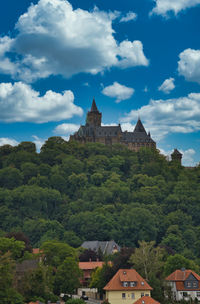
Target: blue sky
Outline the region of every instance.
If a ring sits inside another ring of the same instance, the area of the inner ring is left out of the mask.
[[[165,154],[170,154],[175,147],[183,153],[183,164],[194,165],[200,162],[200,36],[200,0],[133,0],[119,1],[63,0],[9,0],[0,2],[0,145],[7,144],[15,145],[22,141],[34,141],[38,148],[51,136],[62,136],[66,139],[77,130],[80,124],[84,124],[86,114],[90,107],[94,96],[98,107],[102,113],[104,124],[121,124],[123,130],[132,131],[139,115],[146,128],[157,143],[157,147]]]

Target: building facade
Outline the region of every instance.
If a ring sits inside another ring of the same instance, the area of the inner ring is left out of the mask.
[[[135,269],[119,269],[118,271],[103,289],[106,291],[106,298],[110,304],[133,304],[137,301],[142,297],[150,297],[152,288],[149,285],[136,271]]]
[[[123,132],[121,128],[120,124],[116,126],[102,126],[102,115],[97,108],[95,100],[93,99],[91,110],[87,113],[86,124],[81,126],[75,134],[70,136],[70,141],[73,140],[77,141],[81,143],[96,142],[101,143],[106,145],[121,144],[125,145],[129,149],[134,151],[138,151],[141,147],[147,147],[152,149],[156,149],[156,143],[152,138],[149,131],[148,135],[140,119],[138,119],[137,123],[132,133],[127,131]]]
[[[191,270],[187,270],[183,268],[184,269],[174,271],[174,272],[167,277],[166,280],[171,288],[171,292],[174,299],[174,300],[179,301],[183,300],[188,301],[191,299],[193,300],[196,298],[199,302],[200,300],[200,276],[193,271]]]

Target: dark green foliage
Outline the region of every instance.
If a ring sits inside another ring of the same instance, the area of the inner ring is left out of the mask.
[[[124,146],[116,145],[109,147],[100,144],[90,143],[83,145],[76,142],[66,142],[60,137],[50,137],[43,146],[40,153],[36,153],[35,144],[28,142],[24,142],[13,148],[7,145],[0,148],[0,229],[5,232],[22,231],[29,237],[32,246],[39,246],[45,241],[53,240],[64,241],[75,247],[80,246],[83,240],[98,240],[114,239],[122,246],[138,247],[138,240],[153,241],[169,249],[169,252],[180,253],[187,257],[200,258],[200,228],[199,224],[200,210],[200,167],[189,170],[167,160],[158,151],[145,148],[136,153],[129,150]]]

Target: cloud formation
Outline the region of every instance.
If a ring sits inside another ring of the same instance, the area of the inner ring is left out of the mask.
[[[172,78],[168,78],[170,79],[166,79],[161,85],[158,89],[160,91],[165,92],[163,93],[168,94],[175,88],[174,81],[176,79]]]
[[[148,61],[143,52],[143,46],[141,41],[130,41],[126,40],[121,42],[116,41],[113,35],[112,20],[119,17],[119,12],[109,13],[101,11],[96,8],[91,12],[80,9],[73,10],[71,4],[66,0],[41,0],[36,4],[30,6],[25,14],[21,15],[16,25],[16,29],[18,33],[15,38],[3,37],[0,41],[0,61],[1,65],[0,69],[1,73],[10,74],[13,78],[22,80],[26,82],[32,82],[40,78],[45,78],[51,75],[61,75],[65,77],[70,77],[75,74],[83,72],[86,73],[96,74],[114,66],[121,68],[136,66],[140,65],[144,66],[148,66]],[[133,18],[133,13],[131,12],[125,18]],[[12,60],[8,57],[12,53]]]
[[[169,14],[169,12],[173,12],[176,15],[181,11],[195,6],[199,4],[200,4],[200,0],[152,0],[154,1],[156,5],[153,9],[151,13],[151,14],[153,13],[167,17]]]
[[[4,122],[29,122],[42,123],[52,121],[57,121],[71,118],[72,116],[77,115],[81,116],[83,113],[82,109],[74,104],[74,97],[73,92],[69,90],[62,93],[57,93],[50,90],[46,92],[44,96],[40,96],[39,92],[35,91],[28,85],[21,82],[17,82],[13,84],[11,83],[0,83],[0,120]]]
[[[102,91],[103,94],[109,97],[116,98],[116,103],[118,103],[123,100],[129,99],[133,94],[134,93],[134,89],[129,87],[127,87],[118,83],[119,82],[114,82],[112,85],[105,87]]]
[[[54,129],[54,133],[60,135],[69,135],[74,133],[75,132],[79,129],[80,125],[69,123],[64,123],[59,125]]]
[[[19,144],[15,139],[9,138],[0,138],[0,146],[6,145],[17,146]]]
[[[144,106],[137,110],[133,110],[120,120],[123,123],[132,123],[132,121],[136,121],[139,113],[142,120],[146,129],[151,131],[152,137],[158,141],[167,135],[171,133],[189,133],[194,132],[200,130],[200,93],[190,93],[188,96],[175,99],[159,100],[151,100],[148,105]]]
[[[137,14],[131,11],[130,10],[127,14],[120,19],[120,22],[128,22],[134,20],[138,19],[137,18]]]
[[[200,50],[196,50],[192,49],[189,48],[180,53],[179,56],[180,60],[178,62],[178,71],[180,75],[184,76],[186,80],[196,82],[200,84]]]

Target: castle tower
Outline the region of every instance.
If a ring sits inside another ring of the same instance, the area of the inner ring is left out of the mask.
[[[91,109],[87,114],[86,122],[86,126],[90,125],[93,126],[101,126],[102,113],[99,112],[96,105],[95,99],[94,98],[92,104]]]
[[[177,149],[174,149],[173,154],[172,152],[171,157],[172,161],[175,161],[181,165],[182,155]]]

